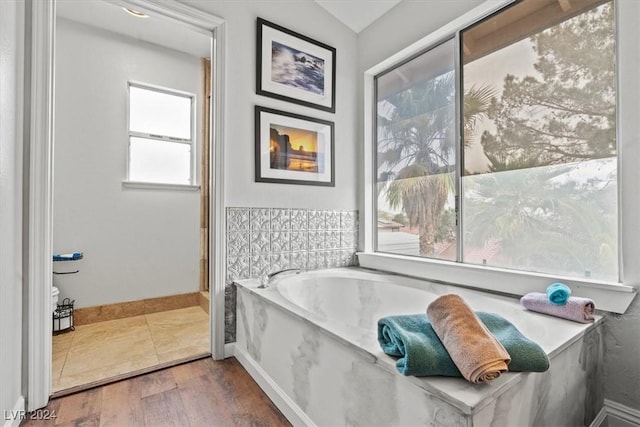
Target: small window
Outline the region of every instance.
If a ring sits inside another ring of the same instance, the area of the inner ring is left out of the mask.
[[[194,126],[194,95],[171,90],[129,83],[129,118],[128,181],[134,182],[187,185],[194,185],[194,163],[195,149]]]

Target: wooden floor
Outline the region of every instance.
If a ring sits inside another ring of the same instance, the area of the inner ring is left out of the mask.
[[[192,362],[52,400],[46,408],[27,415],[21,426],[112,426],[116,427],[157,426],[287,426],[291,425],[262,391],[235,358],[218,361],[207,358]],[[48,415],[56,416],[48,420],[30,420],[30,415],[34,418],[44,418]]]

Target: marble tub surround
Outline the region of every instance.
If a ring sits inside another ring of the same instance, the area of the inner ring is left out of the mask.
[[[225,286],[225,344],[235,342],[236,332],[236,295],[237,293],[235,284],[231,283],[227,283]]]
[[[304,270],[349,266],[354,264],[358,237],[358,211],[319,210],[288,208],[258,208],[226,207],[226,230],[227,278],[231,280],[254,278],[282,268],[298,267]]]
[[[593,324],[582,324],[527,311],[513,298],[352,268],[341,268],[306,273],[279,279],[276,285],[266,289],[258,289],[258,280],[244,280],[238,282],[236,353],[240,361],[269,379],[295,405],[289,414],[302,423],[324,425],[405,425],[409,424],[462,425],[589,425],[602,406],[602,321],[599,315]],[[424,313],[429,303],[442,294],[459,294],[473,310],[493,312],[506,318],[524,335],[540,345],[550,359],[550,369],[543,373],[525,373],[507,372],[487,384],[471,384],[460,378],[403,376],[397,372],[394,358],[383,353],[377,342],[376,321],[386,315]]]

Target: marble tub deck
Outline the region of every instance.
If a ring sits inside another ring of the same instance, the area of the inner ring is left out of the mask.
[[[168,362],[208,353],[210,349],[209,342],[209,319],[207,313],[199,306],[185,308],[77,326],[74,331],[53,336],[52,389],[54,393],[159,365]]]
[[[322,355],[329,346],[335,353],[346,347],[353,356],[350,369],[345,362],[344,374],[353,376],[353,367],[359,366],[360,375],[366,371],[370,381],[391,384],[396,394],[385,403],[384,394],[376,395],[382,408],[391,405],[404,390],[413,387],[424,392],[425,398],[438,400],[443,408],[439,413],[465,425],[483,425],[501,420],[505,425],[520,419],[522,425],[547,424],[564,419],[564,425],[588,425],[602,405],[602,373],[600,368],[602,356],[601,317],[591,324],[581,324],[528,311],[521,307],[517,299],[451,286],[377,273],[357,268],[347,268],[305,273],[305,282],[294,282],[297,278],[284,279],[267,289],[258,289],[256,280],[238,281],[238,340],[235,353],[244,353],[285,389],[292,384],[290,398],[306,413],[322,413],[323,409],[309,404],[310,396],[324,388],[324,393],[348,393],[343,390],[330,390],[313,383],[321,366],[329,367],[324,376],[333,375],[338,362],[324,363]],[[551,370],[544,373],[527,373],[507,372],[489,383],[475,385],[458,378],[434,377],[404,377],[396,371],[395,359],[382,352],[377,341],[376,321],[380,316],[424,312],[428,303],[440,294],[455,293],[461,295],[473,309],[497,313],[511,321],[523,334],[539,344],[550,357]],[[313,290],[315,277],[324,277],[333,282],[351,278],[356,280],[355,288],[342,295],[319,295]],[[567,400],[567,413],[565,417],[557,408],[563,399]],[[324,299],[338,301],[334,307],[326,307]],[[348,312],[351,318],[347,324],[342,317],[343,312]],[[349,421],[339,415],[330,421]],[[398,412],[398,407],[388,407],[389,413]],[[427,416],[431,420],[438,414],[436,410]],[[370,409],[376,397],[368,403],[362,402]],[[385,288],[390,282],[392,294]],[[291,338],[286,341],[274,334]],[[379,287],[376,282],[388,283]],[[298,333],[302,342],[295,340]],[[273,351],[272,346],[282,347]],[[362,407],[359,414],[366,414]],[[345,352],[343,358],[350,358]]]

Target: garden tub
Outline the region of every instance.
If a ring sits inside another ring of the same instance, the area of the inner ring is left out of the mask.
[[[278,276],[266,289],[259,288],[259,280],[250,279],[237,282],[237,323],[234,354],[294,425],[335,425],[390,426],[415,425],[478,426],[589,425],[603,405],[602,338],[602,319],[598,316],[593,324],[581,324],[525,310],[515,298],[357,268],[339,268]],[[539,344],[550,357],[550,370],[543,373],[504,373],[496,380],[481,384],[472,384],[461,378],[404,376],[397,371],[394,358],[383,353],[377,341],[377,320],[386,315],[425,313],[427,305],[439,295],[457,293],[475,310],[497,313],[510,321],[526,336]]]

